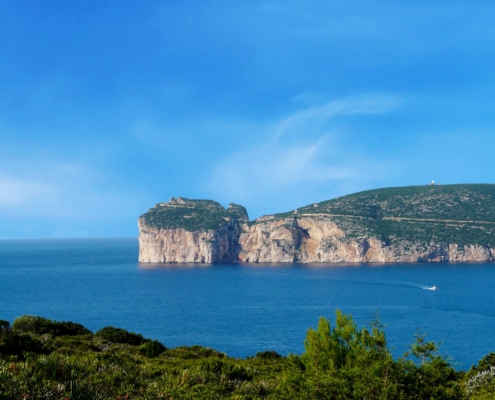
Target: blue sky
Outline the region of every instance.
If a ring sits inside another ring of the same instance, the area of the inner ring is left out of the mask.
[[[364,189],[425,184],[433,179],[442,183],[494,183],[495,115],[495,3],[488,1],[213,1],[32,1],[2,0],[0,10],[0,238],[137,236],[137,217],[156,203],[174,196],[215,199],[225,205],[232,201],[246,206],[251,217],[282,211]]]

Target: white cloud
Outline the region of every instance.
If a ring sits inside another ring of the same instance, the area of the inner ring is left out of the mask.
[[[304,134],[304,130],[309,128],[316,129],[321,129],[322,125],[333,117],[345,115],[360,114],[370,115],[388,113],[394,110],[402,104],[402,99],[395,96],[375,95],[369,94],[367,95],[350,97],[329,102],[322,105],[307,108],[296,112],[284,120],[278,125],[274,139],[277,139],[286,134],[291,133]],[[300,94],[299,98],[304,97]]]
[[[214,191],[220,190],[235,198],[241,197],[247,199],[260,192],[271,192],[302,183],[322,183],[332,180],[352,179],[356,177],[356,171],[347,165],[338,164],[332,165],[323,163],[323,151],[325,147],[325,137],[316,142],[308,145],[287,145],[280,147],[273,144],[266,144],[260,147],[240,152],[220,162],[215,168],[211,182],[211,186]]]
[[[250,148],[241,150],[219,161],[207,179],[206,189],[216,198],[226,201],[237,201],[256,210],[262,204],[266,205],[271,199],[278,204],[279,212],[290,205],[298,206],[317,200],[343,194],[348,190],[365,188],[373,182],[384,180],[393,173],[392,162],[387,160],[378,160],[368,155],[361,154],[359,150],[346,142],[344,133],[331,130],[331,119],[338,116],[357,114],[380,114],[393,111],[401,102],[400,98],[388,96],[361,96],[334,101],[318,106],[300,110],[271,127],[265,140]]]

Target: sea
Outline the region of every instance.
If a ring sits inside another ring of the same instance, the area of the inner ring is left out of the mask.
[[[320,316],[327,318],[334,324],[336,309],[352,316],[359,326],[365,326],[378,317],[384,328],[395,358],[402,356],[414,341],[415,334],[426,334],[427,339],[438,343],[440,354],[449,358],[456,369],[466,370],[491,351],[495,352],[495,263],[387,264],[225,264],[163,265],[138,263],[138,242],[136,238],[118,238],[114,239],[0,240],[0,319],[11,321],[22,315],[34,315],[60,321],[75,321],[94,331],[106,326],[120,327],[163,342],[168,347],[196,344],[213,348],[234,357],[247,357],[266,350],[273,350],[283,355],[303,353],[307,328],[316,328]],[[440,290],[429,290],[435,284]]]

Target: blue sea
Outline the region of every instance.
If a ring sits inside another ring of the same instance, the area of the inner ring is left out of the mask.
[[[43,240],[0,240],[0,319],[12,321],[23,314],[36,315],[57,320],[69,320],[81,323],[93,331],[109,325],[124,328],[161,341],[168,347],[197,344],[214,348],[233,357],[246,357],[264,350],[274,350],[284,355],[302,352],[307,328],[316,326],[320,315],[333,320],[336,308],[351,314],[360,325],[368,323],[378,313],[396,357],[402,355],[413,341],[415,332],[427,333],[429,339],[440,343],[441,354],[450,356],[457,369],[467,369],[490,351],[495,351],[495,264],[403,264],[385,265],[301,264],[141,265],[137,262],[138,243],[136,238],[114,239]],[[423,289],[435,284],[441,289],[437,291]]]

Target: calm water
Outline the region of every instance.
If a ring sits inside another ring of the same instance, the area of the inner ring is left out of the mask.
[[[244,357],[263,350],[273,349],[283,354],[302,352],[307,327],[314,326],[321,315],[333,319],[336,308],[352,314],[359,323],[369,322],[378,310],[389,341],[399,355],[406,350],[418,328],[432,340],[442,341],[442,353],[451,356],[461,369],[466,369],[490,351],[495,351],[495,264],[434,265],[430,264],[372,266],[368,265],[284,265],[140,266],[137,262],[138,244],[136,239],[93,239],[77,240],[0,241],[0,319],[12,320],[23,314],[37,315],[56,320],[72,320],[83,324],[93,331],[108,325],[121,327],[161,341],[169,347],[197,344],[208,346],[237,357]],[[441,288],[437,292],[421,289],[434,284]]]

